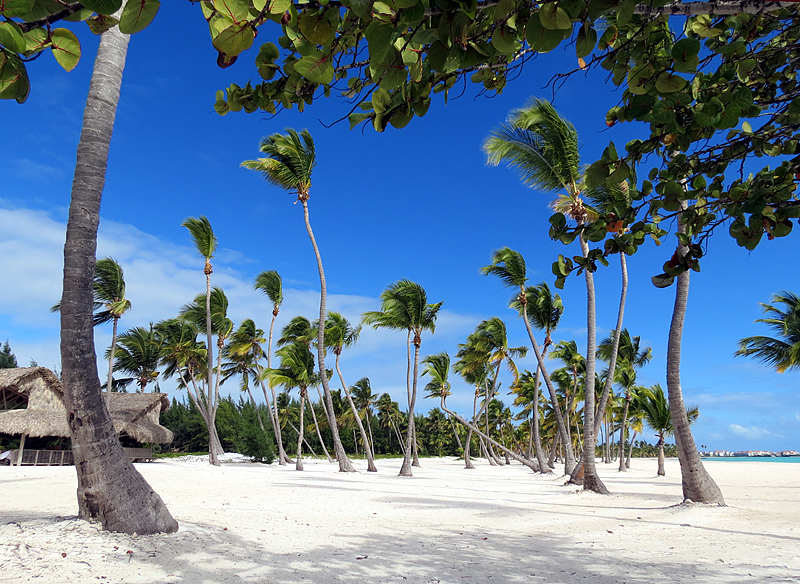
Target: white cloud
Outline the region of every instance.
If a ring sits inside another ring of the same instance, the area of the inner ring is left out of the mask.
[[[753,426],[748,428],[737,424],[731,424],[729,427],[732,432],[740,436],[750,439],[759,439],[777,437],[781,437],[781,435],[772,432],[766,429]]]

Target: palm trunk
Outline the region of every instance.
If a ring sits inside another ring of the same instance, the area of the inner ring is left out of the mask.
[[[523,303],[523,318],[536,358],[538,365],[547,386],[555,415],[559,434],[563,443],[566,445],[565,464],[565,468],[569,468],[568,473],[572,471],[576,464],[575,456],[570,442],[569,431],[565,424],[564,418],[559,405],[555,389],[546,368],[542,354],[536,341],[530,324],[528,320],[526,304]]]
[[[378,472],[374,462],[374,457],[371,445],[369,441],[365,430],[348,388],[343,378],[343,376],[339,367],[339,359],[340,355],[337,351],[335,361],[335,367],[341,383],[354,416],[364,444],[365,454],[367,458],[368,468],[368,472]]]
[[[463,445],[460,439],[460,437],[456,427],[452,419],[452,417],[448,417],[449,422],[450,420],[451,427],[454,433],[458,448],[462,450],[463,452]]]
[[[534,445],[534,449],[541,473],[549,474],[551,471],[548,465],[542,445],[541,440],[541,435],[539,415],[540,384],[540,368],[537,366],[534,378],[535,385],[534,390],[533,430],[532,430]]]
[[[414,353],[414,360],[412,389],[409,398],[409,421],[406,439],[406,447],[403,462],[398,476],[413,476],[411,469],[412,463],[412,455],[415,451],[416,436],[415,435],[414,410],[416,397],[419,359],[420,345],[417,341],[415,334],[414,344],[415,348]]]
[[[663,435],[659,436],[659,440],[658,445],[659,449],[658,454],[658,467],[657,476],[665,476],[665,462],[664,443],[664,439]]]
[[[638,432],[634,430],[633,434],[629,441],[629,446],[627,455],[626,460],[626,469],[630,469],[632,453],[635,438]]]
[[[277,402],[274,388],[270,387],[273,397],[272,403],[271,404],[263,381],[260,381],[260,383],[267,407],[270,415],[270,419],[278,448],[278,462],[280,466],[284,466],[288,462],[292,462],[284,450],[280,425],[277,415]]]
[[[307,198],[301,198],[304,212],[305,225],[313,247],[317,262],[321,288],[318,335],[318,362],[319,372],[323,387],[325,399],[327,404],[326,413],[333,438],[335,452],[339,465],[340,472],[356,472],[345,452],[339,434],[337,421],[335,418],[333,404],[324,361],[325,354],[324,339],[324,325],[326,317],[326,281],[320,253],[310,223]]]
[[[112,391],[113,375],[113,366],[115,354],[116,342],[117,336],[118,322],[119,318],[115,317],[113,320],[113,326],[111,348],[110,352],[108,373],[106,391],[110,393]]]
[[[584,428],[594,429],[595,425],[594,417],[595,411],[595,375],[596,353],[596,305],[593,272],[589,270],[588,265],[584,272],[587,291],[587,350],[585,375],[586,379],[584,403]],[[600,479],[596,469],[595,458],[596,435],[592,430],[584,434],[583,457],[584,468],[583,489],[593,491],[602,494],[607,494],[608,490]],[[579,237],[583,257],[587,258],[589,249],[582,232]]]
[[[317,419],[315,412],[314,405],[309,400],[312,417],[317,436],[328,462],[329,463],[333,462],[333,460],[329,454],[322,438]],[[323,408],[324,410],[324,403]]]
[[[305,391],[301,389],[300,396],[300,412],[298,436],[298,440],[296,462],[296,471],[303,471],[302,448],[304,429],[304,418],[305,396]]]
[[[627,391],[621,429],[620,432],[620,438],[619,447],[620,457],[619,472],[625,472],[627,469],[625,461],[625,436],[629,407],[631,398],[629,389]]]
[[[254,409],[260,428],[262,432],[265,432],[265,429],[262,418],[249,386],[248,385],[247,391],[250,401]]]
[[[667,384],[670,410],[682,476],[683,499],[695,502],[725,504],[721,491],[713,479],[704,468],[691,432],[682,395],[680,377],[681,342],[688,297],[690,272],[686,271],[676,277],[676,296],[670,329],[667,353]],[[679,232],[685,232],[685,225],[679,220]],[[679,248],[679,253],[685,252]]]
[[[97,368],[92,317],[93,301],[92,285],[94,274],[99,213],[109,149],[129,38],[114,27],[102,35],[91,80],[77,155],[64,253],[63,295],[61,301],[61,358],[64,395],[78,482],[77,496],[80,519],[99,520],[103,528],[115,532],[146,534],[177,531],[178,526],[161,499],[133,466],[121,447],[102,394]]]
[[[443,410],[465,426],[471,429],[488,443],[495,446],[503,452],[509,457],[517,461],[526,466],[535,472],[539,471],[537,462],[529,460],[504,446],[479,430],[477,426],[474,426],[457,414],[447,409],[443,396],[441,405]]]

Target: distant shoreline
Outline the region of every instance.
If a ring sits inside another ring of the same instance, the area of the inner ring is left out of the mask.
[[[765,462],[800,463],[800,456],[756,456],[734,457],[730,456],[722,457],[715,457],[707,456],[702,458],[703,461],[723,461],[736,462],[740,461]]]

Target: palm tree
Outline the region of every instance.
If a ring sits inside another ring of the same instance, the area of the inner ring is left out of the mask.
[[[640,348],[641,340],[639,336],[632,337],[626,327],[618,337],[617,357],[621,366],[616,371],[617,382],[625,389],[625,404],[620,433],[620,453],[624,450],[628,413],[632,397],[631,390],[636,380],[636,371],[648,363],[652,357],[651,347]],[[611,361],[615,338],[611,336],[603,340],[598,347],[597,357],[607,361]],[[621,456],[619,471],[626,471],[627,467],[624,461],[625,456]]]
[[[669,404],[663,389],[659,383],[648,388],[640,387],[634,394],[637,409],[639,409],[646,424],[657,433],[658,441],[658,476],[665,476],[665,462],[664,447],[665,437],[674,433]],[[685,410],[686,419],[689,424],[693,423],[699,416],[699,408],[693,407]]]
[[[485,391],[488,386],[488,380],[491,373],[487,355],[480,357],[474,353],[460,350],[457,356],[461,359],[453,365],[454,371],[460,375],[466,383],[475,388],[474,394],[472,422],[476,423],[478,414],[477,407],[477,402],[482,390]],[[465,467],[470,470],[475,468],[471,461],[471,443],[473,431],[470,425],[468,429],[464,453]],[[465,349],[465,345],[460,345],[461,349]]]
[[[414,429],[414,409],[416,398],[419,363],[419,356],[422,332],[429,330],[433,333],[438,312],[443,303],[428,304],[425,290],[418,284],[405,279],[394,283],[381,293],[381,311],[366,312],[362,317],[362,323],[372,324],[374,328],[387,328],[397,330],[408,330],[409,340],[414,346],[413,372],[408,388],[409,409],[408,413],[409,421],[404,459],[399,476],[412,476],[411,467],[411,457],[416,451],[416,439]],[[409,370],[411,365],[409,343]]]
[[[245,319],[233,334],[229,343],[223,350],[223,354],[228,360],[222,365],[222,383],[234,376],[240,376],[240,388],[242,392],[247,392],[250,402],[253,406],[261,431],[265,430],[261,416],[250,387],[250,380],[258,380],[261,369],[260,360],[264,355],[261,345],[265,341],[263,330],[257,328],[252,319]],[[272,412],[270,402],[264,388],[264,394],[268,411]]]
[[[256,278],[254,289],[260,290],[268,297],[273,304],[272,317],[270,325],[266,356],[268,369],[272,367],[271,359],[274,324],[279,313],[283,298],[282,280],[277,271],[272,270],[261,272]],[[268,407],[279,452],[278,461],[280,465],[284,465],[288,462],[293,462],[287,455],[284,449],[280,424],[277,419],[277,398],[273,387],[271,388],[273,409]],[[266,392],[265,385],[261,383],[266,402],[270,403]]]
[[[391,428],[394,432],[401,450],[405,455],[405,450],[399,428],[399,424],[402,420],[402,415],[397,402],[392,401],[391,397],[388,393],[384,393],[378,399],[376,403],[380,425],[384,428]]]
[[[451,385],[449,381],[450,355],[446,352],[436,354],[427,356],[422,362],[425,366],[422,373],[423,376],[429,375],[431,379],[426,385],[424,389],[428,394],[424,397],[433,398],[441,398],[442,393],[446,397],[451,395]],[[452,423],[452,417],[448,415],[457,443],[461,447],[460,439],[456,428]]]
[[[147,534],[177,531],[178,526],[161,499],[133,466],[120,444],[102,394],[97,369],[92,320],[93,294],[99,214],[114,120],[119,97],[129,38],[115,26],[102,34],[91,79],[77,154],[64,252],[63,294],[61,300],[61,367],[66,411],[70,412],[70,433],[77,474],[79,519],[98,519],[104,529],[117,532]]]
[[[320,376],[315,373],[315,367],[313,355],[307,346],[301,343],[291,343],[277,350],[276,354],[280,359],[280,368],[271,369],[265,369],[262,374],[263,378],[269,381],[270,385],[282,385],[287,389],[298,388],[300,396],[299,430],[296,463],[296,470],[303,471],[302,448],[304,425],[304,410],[308,387],[319,382]]]
[[[118,384],[122,387],[133,381],[137,383],[139,393],[143,393],[147,385],[157,380],[160,352],[158,342],[151,324],[149,329],[142,327],[135,327],[118,336],[118,344],[115,348],[115,359],[114,370],[132,375],[132,378],[117,380]]]
[[[520,171],[523,182],[533,187],[548,191],[566,191],[567,205],[562,208],[581,228],[592,220],[592,211],[584,205],[580,195],[581,174],[577,132],[570,122],[560,116],[548,101],[534,99],[527,107],[512,112],[507,123],[492,131],[492,135],[483,143],[489,164],[496,165],[504,161]],[[586,264],[584,271],[587,294],[587,355],[584,424],[585,428],[594,428],[595,403],[594,388],[596,339],[596,306],[592,263],[588,260],[589,249],[582,229],[579,236],[581,251]],[[608,492],[597,474],[594,462],[596,440],[593,432],[589,432],[583,450],[584,477],[583,488],[604,494]]]
[[[209,434],[209,457],[211,465],[219,465],[218,456],[224,453],[215,424],[217,410],[219,405],[219,388],[221,380],[221,372],[224,343],[233,331],[233,322],[227,318],[228,301],[222,289],[216,287],[204,293],[199,294],[192,303],[183,306],[180,311],[180,318],[193,324],[197,330],[205,330],[207,339],[206,346],[205,371],[196,377],[202,381],[199,394],[200,407],[205,410]],[[211,335],[217,335],[216,374],[214,364],[214,353]]]
[[[770,304],[760,303],[764,313],[770,317],[758,319],[754,322],[766,323],[779,338],[760,336],[744,338],[739,341],[739,350],[735,352],[735,356],[751,356],[770,366],[774,367],[780,373],[800,367],[800,297],[791,292],[783,291],[774,295]],[[780,304],[785,306],[784,310],[779,309]]]
[[[372,410],[375,406],[378,398],[377,394],[373,394],[369,378],[363,377],[357,381],[350,388],[350,392],[354,403],[360,417],[365,419],[369,435],[369,441],[374,457],[375,444],[372,429]]]
[[[214,272],[210,261],[216,250],[218,242],[214,234],[209,221],[204,215],[198,218],[188,218],[181,224],[189,230],[198,251],[204,258],[204,271],[206,282],[205,309],[205,326],[208,352],[206,381],[209,391],[216,385],[218,390],[219,378],[214,384],[214,366],[212,336],[211,292],[210,275]],[[209,457],[210,464],[219,466],[218,456],[223,453],[221,447],[217,450],[214,437],[216,430],[214,422],[218,398],[210,404],[211,409],[209,413],[211,419]]]
[[[560,410],[554,388],[544,363],[544,356],[534,337],[530,319],[535,317],[543,320],[547,331],[544,351],[551,341],[549,335],[553,327],[552,320],[557,324],[560,318],[559,305],[553,303],[548,289],[541,289],[539,294],[532,290],[533,309],[530,317],[528,312],[529,298],[526,288],[527,278],[525,261],[521,254],[508,248],[502,248],[493,252],[492,263],[480,270],[485,275],[496,275],[506,286],[518,288],[520,293],[511,301],[511,306],[519,310],[525,324],[538,364],[537,373],[541,371],[551,398],[562,442],[565,446],[565,473],[569,474],[576,463],[569,438],[569,427]],[[540,447],[537,453],[537,460],[545,458]],[[540,462],[541,473],[549,471],[548,465],[542,467]]]
[[[277,133],[261,140],[260,151],[268,157],[243,162],[242,167],[261,172],[269,183],[280,188],[294,192],[303,207],[306,229],[316,256],[321,288],[320,301],[319,322],[325,322],[326,314],[326,281],[320,253],[310,223],[308,205],[311,183],[311,176],[315,163],[315,151],[313,139],[308,131],[304,129],[299,135],[294,129],[287,129],[287,135]],[[324,340],[324,327],[318,327],[318,366],[327,404],[326,413],[330,412],[328,418],[340,471],[345,472],[355,472],[352,464],[346,455],[340,439],[336,420],[330,417],[333,411],[333,405],[324,360],[325,345]]]
[[[361,436],[367,461],[368,472],[377,472],[374,460],[374,453],[349,389],[343,377],[339,364],[341,353],[344,348],[353,346],[357,340],[360,333],[360,327],[355,328],[340,313],[331,311],[328,315],[325,324],[325,341],[328,348],[332,349],[335,356],[335,367]],[[316,322],[314,326],[320,326]]]
[[[682,335],[688,301],[690,271],[686,270],[675,278],[676,286],[675,300],[668,338],[667,355],[667,373],[666,378],[669,403],[678,456],[681,468],[683,497],[694,502],[724,504],[724,498],[719,487],[704,467],[692,434],[689,422],[685,416],[686,408],[682,393],[680,374]],[[687,227],[683,220],[683,213],[688,206],[685,201],[681,201],[681,212],[678,222],[678,233],[686,235]],[[680,242],[675,253],[680,256],[684,256],[689,248]]]

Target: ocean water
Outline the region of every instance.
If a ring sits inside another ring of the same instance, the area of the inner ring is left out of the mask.
[[[702,461],[727,461],[736,462],[740,461],[751,462],[765,462],[788,463],[800,463],[800,456],[794,456],[788,457],[703,457]]]

